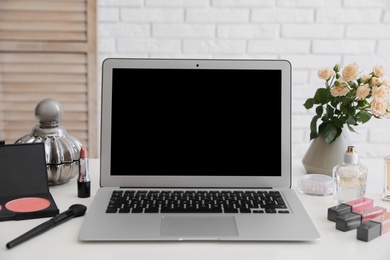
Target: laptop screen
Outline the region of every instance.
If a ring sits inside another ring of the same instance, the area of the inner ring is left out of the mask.
[[[131,185],[172,186],[182,185],[187,186],[250,186],[254,185],[283,186],[291,186],[291,64],[284,60],[213,60],[149,59],[113,58],[103,61],[102,87],[101,176],[101,186],[112,185],[127,186]]]
[[[157,69],[113,68],[112,108],[111,161],[111,171],[113,175],[211,175],[245,176],[268,175],[273,176],[281,174],[281,170],[265,171],[264,167],[268,158],[264,158],[264,144],[272,140],[273,147],[281,147],[281,121],[281,70],[271,69],[258,70],[248,69],[204,69]],[[281,157],[279,155],[272,159],[272,164],[280,166]],[[123,162],[127,162],[127,171],[122,171]],[[122,152],[124,145],[126,152]]]

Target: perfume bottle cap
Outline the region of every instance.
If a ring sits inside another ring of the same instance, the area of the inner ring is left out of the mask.
[[[352,211],[352,206],[344,203],[333,207],[328,208],[328,212],[327,219],[334,222],[336,221],[337,216],[342,215],[348,213]]]
[[[357,239],[363,241],[367,242],[370,241],[375,238],[381,236],[382,224],[377,222],[372,221],[368,221],[357,228]]]
[[[336,229],[343,231],[348,231],[354,229],[358,227],[362,224],[362,215],[357,213],[351,212],[349,212],[336,217]]]
[[[355,147],[353,146],[348,146],[346,151],[344,155],[344,163],[353,164],[357,164],[358,162],[358,155]]]

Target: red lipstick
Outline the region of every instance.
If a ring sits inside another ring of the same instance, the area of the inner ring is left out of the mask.
[[[85,198],[90,197],[90,193],[91,183],[89,173],[88,153],[86,147],[82,146],[80,151],[79,170],[79,175],[77,181],[78,198]]]

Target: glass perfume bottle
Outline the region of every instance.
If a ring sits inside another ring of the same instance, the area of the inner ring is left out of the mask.
[[[343,162],[337,165],[333,169],[333,177],[335,182],[334,189],[335,187],[334,195],[338,202],[342,203],[364,197],[366,189],[367,171],[368,173],[367,167],[359,162],[358,154],[354,146],[348,146],[346,151],[344,154],[344,158]]]
[[[386,155],[384,159],[384,185],[383,189],[382,200],[386,201],[390,201],[390,155]]]

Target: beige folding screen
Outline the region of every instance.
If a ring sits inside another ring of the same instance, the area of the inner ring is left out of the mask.
[[[20,137],[30,132],[33,126],[38,123],[35,118],[34,111],[36,104],[44,98],[53,98],[58,100],[62,105],[64,112],[63,118],[60,123],[64,126],[68,133],[78,138],[82,143],[88,147],[90,157],[98,157],[99,143],[99,123],[97,73],[97,37],[96,0],[0,0],[0,138],[8,143],[13,143]]]

